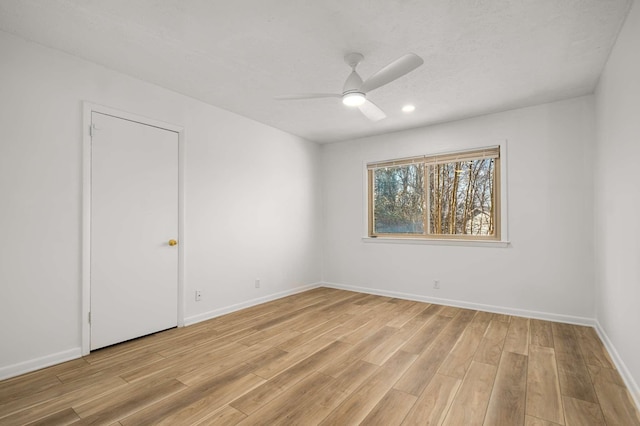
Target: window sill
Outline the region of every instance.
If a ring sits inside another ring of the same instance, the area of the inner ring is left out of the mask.
[[[502,248],[506,248],[510,246],[510,241],[478,240],[460,240],[438,239],[414,238],[410,238],[370,237],[362,237],[362,241],[365,243],[386,244],[406,244],[429,245],[452,246],[481,247]]]

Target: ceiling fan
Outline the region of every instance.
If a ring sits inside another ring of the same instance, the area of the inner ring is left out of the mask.
[[[345,62],[351,67],[352,71],[345,83],[341,94],[335,93],[310,93],[275,97],[279,100],[295,100],[321,98],[341,98],[344,105],[358,108],[366,117],[372,121],[378,121],[385,118],[386,114],[377,106],[366,97],[368,93],[397,79],[409,73],[424,63],[423,59],[415,54],[411,53],[405,55],[397,59],[381,69],[363,81],[355,69],[364,58],[363,54],[357,53],[350,53],[344,56]]]

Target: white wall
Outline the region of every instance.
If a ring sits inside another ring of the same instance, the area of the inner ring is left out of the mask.
[[[82,100],[86,100],[185,127],[186,131],[186,259],[186,321],[201,319],[237,304],[290,291],[320,281],[320,216],[319,147],[315,144],[217,108],[53,50],[36,45],[0,32],[0,237],[0,378],[79,354],[81,343],[81,232]],[[203,291],[203,301],[196,303],[192,296],[196,288]],[[254,289],[254,279],[262,279],[261,289]]]
[[[628,16],[596,90],[596,106],[597,128],[595,191],[596,278],[597,300],[596,318],[602,330],[607,335],[626,369],[628,384],[640,405],[640,338],[638,332],[640,321],[640,191],[638,175],[640,152],[640,6],[636,1]]]
[[[397,292],[424,299],[439,298],[467,306],[488,305],[492,309],[521,314],[543,316],[570,321],[588,322],[594,315],[592,220],[592,184],[591,175],[593,140],[593,96],[580,98],[494,114],[456,122],[323,146],[324,254],[323,281],[341,286],[357,286],[380,292]],[[508,220],[510,247],[498,248],[403,244],[366,243],[361,239],[365,233],[364,176],[365,162],[498,144],[508,139]],[[433,280],[440,280],[441,290],[433,290]]]

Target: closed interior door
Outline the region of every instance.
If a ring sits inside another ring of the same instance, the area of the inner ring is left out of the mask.
[[[92,111],[91,164],[91,237],[90,270],[90,349],[96,349],[176,326],[178,315],[178,250],[176,245],[178,237],[178,136],[176,132]]]

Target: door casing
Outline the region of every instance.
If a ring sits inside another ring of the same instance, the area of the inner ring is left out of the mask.
[[[91,136],[90,131],[92,120],[91,116],[92,112],[96,112],[176,132],[178,136],[178,242],[178,303],[178,327],[184,326],[185,299],[184,264],[185,243],[184,234],[184,192],[184,168],[185,162],[184,131],[183,127],[89,102],[83,102],[83,148],[82,231],[82,284],[81,305],[82,355],[88,355],[90,351],[90,324],[89,319],[91,295],[91,254],[90,250],[91,246]]]

